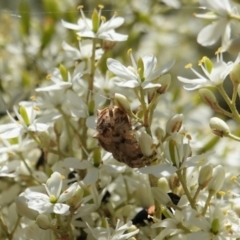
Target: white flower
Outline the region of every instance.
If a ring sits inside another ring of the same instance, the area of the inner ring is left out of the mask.
[[[46,124],[42,123],[38,123],[35,121],[36,115],[36,111],[34,108],[34,104],[31,102],[21,102],[19,103],[20,109],[19,107],[20,114],[18,111],[16,107],[14,107],[14,112],[18,120],[16,120],[7,112],[8,115],[12,122],[13,123],[9,123],[0,125],[0,138],[5,139],[15,138],[20,136],[29,131],[36,132],[46,131],[47,130],[49,126]]]
[[[223,210],[216,205],[217,206],[211,206],[209,209],[209,215],[207,216],[203,216],[194,210],[193,209],[185,216],[188,216],[186,220],[192,224],[192,225],[197,227],[201,230],[194,232],[188,234],[188,239],[191,240],[198,240],[202,239],[207,240],[213,240],[211,239],[217,240],[234,239],[239,238],[240,235],[239,230],[239,225],[234,223],[230,221],[230,219]]]
[[[4,162],[0,164],[0,177],[14,177],[18,174],[16,172],[19,167],[20,167],[21,161],[19,160],[15,160],[8,162]]]
[[[123,34],[116,33],[114,29],[119,27],[120,26],[124,23],[124,18],[120,17],[116,17],[116,15],[115,15],[108,21],[107,22],[103,16],[101,16],[101,7],[98,13],[96,10],[94,10],[92,19],[86,18],[82,10],[83,9],[80,9],[81,17],[78,21],[78,24],[73,24],[62,20],[62,23],[64,27],[75,30],[80,31],[76,33],[81,37],[92,38],[97,38],[105,40],[114,41],[123,41],[127,40],[128,36]]]
[[[206,76],[206,77],[202,75],[196,71],[192,68],[191,64],[186,66],[189,68],[196,74],[197,78],[193,79],[190,79],[178,76],[178,80],[187,84],[183,87],[187,90],[193,90],[209,86],[216,86],[222,84],[225,79],[235,65],[235,64],[239,63],[240,59],[239,54],[238,56],[234,63],[233,62],[229,62],[227,63],[223,61],[222,57],[221,53],[220,55],[217,55],[217,62],[213,65],[207,57],[203,57],[199,64],[201,66],[202,70]]]
[[[71,60],[87,60],[91,58],[92,54],[93,45],[92,41],[88,39],[84,39],[84,40],[79,41],[79,49],[77,49],[71,46],[65,42],[62,43],[62,47],[66,52],[70,60],[71,57]],[[99,60],[101,57],[103,53],[103,49],[99,48],[95,50],[95,60]]]
[[[143,57],[139,59],[137,64],[134,59],[130,50],[129,52],[132,62],[132,66],[126,67],[116,60],[111,58],[107,59],[107,65],[109,70],[115,74],[118,78],[114,78],[116,85],[122,87],[135,88],[141,85],[143,89],[156,88],[162,87],[159,82],[160,76],[166,72],[172,67],[174,63],[173,61],[161,69],[155,70],[156,64],[157,64],[157,60],[155,56],[150,54]]]
[[[83,183],[86,185],[90,185],[95,183],[99,178],[100,170],[102,169],[109,174],[117,173],[122,171],[125,170],[125,167],[107,164],[101,164],[97,167],[98,166],[94,166],[92,162],[88,160],[84,160],[80,161],[79,159],[75,158],[66,158],[64,161],[64,165],[67,167],[77,169],[86,169],[87,171],[87,173],[83,180]]]
[[[158,178],[161,177],[165,177],[170,175],[176,172],[177,170],[190,167],[193,166],[200,166],[204,164],[204,162],[206,162],[208,157],[213,153],[211,152],[207,152],[203,154],[194,156],[192,156],[190,144],[190,142],[188,138],[184,136],[180,133],[174,133],[166,142],[164,146],[164,158],[165,162],[155,165],[138,169],[137,171],[144,174],[152,174]]]
[[[207,7],[207,9],[212,11],[205,14],[195,14],[196,17],[207,19],[216,20],[215,22],[208,25],[202,29],[198,35],[197,39],[198,43],[204,46],[214,45],[221,37],[223,43],[230,38],[231,31],[230,24],[231,19],[229,16],[232,14],[234,14],[233,9],[229,0],[210,0],[212,1],[206,0],[201,0],[200,2],[202,6]]]
[[[130,221],[123,225],[122,224],[119,219],[117,222],[115,230],[112,230],[109,226],[107,220],[105,220],[106,224],[106,228],[98,227],[94,229],[92,229],[87,223],[88,228],[90,229],[91,233],[95,239],[100,240],[121,240],[128,239],[133,236],[139,232],[139,229],[137,229],[131,232],[124,234],[124,232],[128,230],[131,226],[132,228],[132,221]]]
[[[31,191],[28,192],[24,195],[27,200],[28,198],[28,207],[37,211],[40,213],[53,213],[53,212],[57,214],[65,215],[69,214],[69,205],[63,203],[65,202],[72,197],[78,184],[79,183],[75,183],[71,185],[68,189],[61,193],[62,189],[63,181],[61,174],[57,172],[54,172],[44,185],[47,194]]]

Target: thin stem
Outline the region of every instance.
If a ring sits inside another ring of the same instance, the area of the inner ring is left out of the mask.
[[[240,122],[240,116],[236,108],[235,102],[232,102],[232,101],[227,94],[224,89],[222,84],[217,87],[218,89],[225,101],[228,105],[233,115],[233,117],[239,124]]]
[[[201,190],[201,186],[198,186],[198,188],[194,195],[193,200],[195,203],[197,198],[197,197]]]
[[[203,210],[201,214],[203,217],[205,215],[208,207],[210,203],[211,199],[215,193],[215,191],[210,190],[209,193],[208,197],[205,203]]]
[[[181,169],[176,172],[178,176],[179,180],[181,183],[183,189],[188,199],[190,204],[193,209],[196,209],[195,203],[194,202],[187,187],[186,181],[182,173],[182,170]]]

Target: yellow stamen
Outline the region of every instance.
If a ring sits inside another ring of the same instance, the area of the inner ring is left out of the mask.
[[[37,111],[41,111],[40,110],[38,107],[34,106],[33,109]]]
[[[34,95],[30,97],[30,100],[34,100],[32,101],[36,100],[36,95],[35,97]]]
[[[186,69],[188,69],[192,67],[192,64],[190,63],[186,65],[185,68]]]
[[[84,6],[83,5],[79,5],[77,8],[77,10],[80,10],[84,8]]]
[[[51,73],[50,75],[49,73],[46,77],[47,80],[50,80],[52,77]]]
[[[222,47],[219,47],[217,51],[215,52],[215,56],[216,55],[222,52]]]
[[[128,55],[131,55],[132,53],[132,49],[129,49],[127,52]]]
[[[224,196],[226,195],[226,192],[222,191],[219,191],[218,194],[223,197]]]
[[[99,9],[103,9],[104,7],[104,5],[100,4],[98,6]]]
[[[233,182],[237,180],[237,176],[233,176],[230,178],[230,182],[231,181]]]
[[[102,22],[106,22],[106,18],[103,16],[101,16],[101,20]]]

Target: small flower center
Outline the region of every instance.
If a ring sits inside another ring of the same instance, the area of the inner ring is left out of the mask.
[[[50,195],[49,199],[51,203],[54,203],[52,204],[57,203],[57,197],[53,195]]]

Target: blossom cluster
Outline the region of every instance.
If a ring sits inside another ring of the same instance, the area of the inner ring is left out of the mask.
[[[196,78],[170,75],[171,70],[178,61],[174,59],[160,59],[154,54],[150,53],[139,56],[137,50],[130,48],[124,56],[115,56],[114,48],[121,44],[127,45],[130,37],[115,30],[125,24],[125,19],[116,13],[108,20],[103,16],[104,8],[101,4],[93,11],[90,19],[82,6],[78,6],[80,17],[76,23],[63,19],[56,23],[56,29],[66,29],[73,34],[77,47],[56,33],[51,32],[51,23],[45,30],[41,44],[34,41],[34,49],[28,49],[29,55],[36,57],[42,54],[39,69],[46,72],[47,77],[32,84],[27,73],[23,76],[22,84],[32,89],[24,93],[24,98],[11,104],[12,96],[17,96],[19,84],[18,79],[11,85],[12,92],[8,94],[7,79],[0,87],[7,94],[0,95],[0,107],[5,107],[0,122],[0,239],[31,239],[36,240],[69,239],[99,239],[103,240],[136,239],[146,240],[177,239],[195,240],[200,239],[240,239],[239,187],[238,178],[226,162],[230,154],[226,154],[230,140],[235,154],[238,150],[236,143],[240,141],[237,133],[240,116],[237,104],[240,97],[240,52],[237,39],[231,37],[231,22],[240,20],[236,5],[228,0],[199,0],[201,7],[210,11],[204,14],[194,14],[198,18],[205,18],[215,21],[202,29],[197,36],[197,42],[204,46],[219,44],[215,61],[206,56],[202,57],[199,63],[202,73],[195,70],[190,63],[185,66],[197,76]],[[198,90],[200,98],[205,105],[198,103],[194,108],[189,97],[183,104],[178,92],[188,90]],[[22,16],[23,32],[23,40],[34,38],[34,34],[27,27],[27,17]],[[61,60],[56,65],[49,53],[58,46],[64,53],[55,54]],[[163,1],[168,9],[181,7],[179,1]],[[59,44],[49,46],[48,37],[55,34],[61,39],[52,39]],[[236,53],[232,60],[224,61],[225,51]],[[220,102],[219,94],[228,107],[226,109]],[[230,97],[225,84],[233,89]],[[175,86],[184,83],[183,90]],[[26,14],[27,5],[22,6]],[[28,54],[20,51],[20,55]]]

